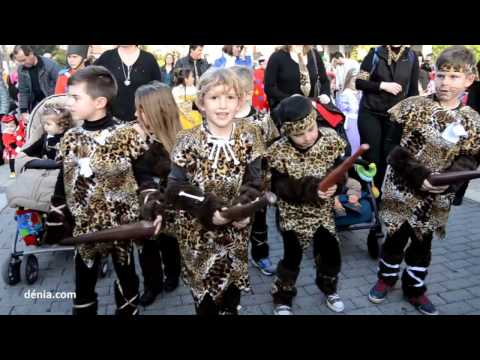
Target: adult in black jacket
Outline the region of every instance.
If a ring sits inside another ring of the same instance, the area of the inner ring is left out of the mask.
[[[330,96],[330,83],[326,73],[324,64],[318,51],[309,45],[285,45],[270,56],[265,72],[265,90],[270,108],[273,109],[278,105],[281,100],[294,94],[298,94],[313,98],[322,95]],[[316,88],[317,79],[319,79],[320,87],[319,92]],[[302,54],[299,61],[298,53]],[[301,71],[302,69],[307,71]]]
[[[361,142],[370,144],[370,149],[364,156],[367,161],[376,163],[378,171],[374,182],[381,188],[386,170],[386,158],[393,144],[400,140],[399,130],[395,129],[388,119],[387,111],[399,102],[410,96],[418,96],[419,67],[417,55],[407,45],[384,45],[370,51],[361,64],[359,76],[356,81],[356,88],[364,92],[360,104],[358,118],[358,125]]]
[[[207,71],[210,65],[206,60],[202,58],[203,52],[203,45],[189,45],[189,55],[182,58],[177,61],[174,68],[174,72],[178,69],[190,69],[194,75],[194,84],[196,85],[198,84],[198,80],[205,71]]]

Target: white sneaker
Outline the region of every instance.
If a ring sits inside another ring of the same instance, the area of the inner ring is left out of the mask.
[[[326,299],[326,305],[333,311],[338,313],[339,312],[343,312],[344,310],[344,304],[343,302],[337,293],[333,293],[335,294],[328,295]]]
[[[293,312],[291,307],[287,305],[279,305],[275,306],[273,313],[275,315],[293,315]]]

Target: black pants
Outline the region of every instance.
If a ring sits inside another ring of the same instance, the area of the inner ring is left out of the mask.
[[[469,181],[468,181],[463,185],[461,186],[459,190],[455,193],[455,197],[452,204],[456,206],[460,206],[463,202],[463,199],[464,197],[469,184]]]
[[[431,245],[433,234],[429,234],[423,237],[423,239],[418,239],[410,225],[406,221],[394,234],[387,236],[386,240],[382,246],[380,257],[378,273],[378,278],[383,280],[388,285],[393,286],[399,278],[400,269],[400,265],[404,257],[407,266],[402,275],[402,287],[404,294],[408,297],[417,297],[422,295],[426,292],[427,288],[424,283],[427,274],[431,259]],[[410,237],[411,242],[406,250],[404,250]]]
[[[92,268],[89,269],[78,253],[75,257],[75,285],[76,297],[74,301],[73,315],[95,315],[97,312],[97,295],[95,288],[99,272],[100,260],[100,256],[97,257]],[[112,257],[114,268],[119,281],[114,283],[115,297],[118,315],[132,315],[136,313],[138,301],[139,284],[139,280],[135,271],[133,252],[130,255],[130,263],[122,266],[113,252]]]
[[[329,295],[337,292],[338,274],[341,269],[341,256],[339,244],[336,238],[321,226],[314,235],[313,242],[313,250],[316,268],[316,283],[319,288],[324,294]],[[294,231],[288,231],[286,232],[281,232],[284,244],[284,258],[279,262],[277,273],[272,292],[273,298],[275,304],[283,304],[291,306],[293,298],[296,294],[295,284],[299,273],[299,269],[303,254],[303,250]]]
[[[11,172],[15,172],[15,159],[9,159],[9,164],[10,170]]]
[[[144,279],[144,288],[158,293],[163,290],[164,278],[164,273],[167,278],[177,278],[180,276],[181,266],[181,257],[178,243],[176,238],[164,234],[160,234],[154,239],[145,241],[142,248],[139,252],[139,259]]]
[[[255,213],[253,221],[251,235],[250,234],[251,250],[251,255],[254,261],[258,261],[269,256],[268,234],[267,219],[267,209],[263,209]]]
[[[208,294],[205,296],[200,304],[195,304],[196,314],[203,317],[210,317],[220,315],[238,315],[238,305],[240,304],[240,300],[241,294],[239,289],[234,285],[230,285],[225,291],[219,300],[218,299],[216,303]]]
[[[360,107],[358,118],[358,127],[361,143],[366,143],[370,145],[370,149],[362,156],[369,162],[374,162],[377,166],[377,173],[374,180],[377,187],[381,189],[385,175],[387,165],[386,164],[386,159],[389,153],[395,145],[395,143],[401,135],[390,120],[388,115],[384,115],[373,113]]]

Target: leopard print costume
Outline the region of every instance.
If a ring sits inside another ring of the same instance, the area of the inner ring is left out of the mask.
[[[207,293],[216,301],[232,283],[241,290],[249,289],[247,248],[250,226],[238,231],[231,224],[216,230],[206,230],[198,220],[185,211],[179,210],[175,219],[175,225],[176,235],[179,242],[183,263],[183,274],[184,280],[191,288],[195,301],[199,304]],[[237,161],[232,158],[230,153],[227,157],[225,152],[219,152],[217,162],[210,157],[215,146],[209,141],[210,136],[205,123],[198,127],[180,132],[171,155],[172,162],[185,170],[187,177],[192,185],[197,186],[205,193],[213,193],[225,202],[229,203],[240,194],[240,190],[248,164],[262,156],[264,152],[264,148],[260,129],[244,120],[235,121],[234,129],[231,136],[231,148]]]
[[[139,207],[137,191],[137,184],[133,174],[132,161],[138,158],[148,147],[147,142],[143,140],[131,124],[120,125],[116,124],[105,129],[94,131],[88,131],[80,127],[69,130],[63,138],[60,147],[60,156],[63,161],[64,171],[64,181],[67,204],[75,219],[75,227],[73,231],[73,237],[137,221],[139,213]],[[130,243],[99,243],[79,245],[76,249],[87,266],[91,267],[97,254],[104,256],[108,255],[111,251],[115,251],[119,257],[121,265],[129,262]]]
[[[337,158],[343,155],[347,144],[338,136],[334,130],[327,128],[319,128],[319,138],[315,144],[305,152],[300,152],[293,146],[288,137],[284,136],[269,147],[266,155],[270,168],[297,179],[307,176],[324,177],[332,166]],[[280,214],[280,227],[282,231],[295,231],[303,248],[308,247],[317,229],[322,226],[338,239],[336,233],[333,209],[334,199],[322,200],[320,206],[304,204],[300,205],[293,205],[279,198],[277,202]]]
[[[265,146],[267,146],[280,136],[280,134],[272,119],[269,114],[256,111],[256,112],[249,116],[244,119],[260,128]]]
[[[430,97],[412,97],[401,102],[389,110],[391,120],[403,125],[404,129],[400,145],[407,150],[426,167],[435,172],[442,172],[450,166],[457,155],[476,155],[480,150],[480,115],[469,107],[464,106],[456,110],[446,110],[437,102]],[[382,208],[380,213],[386,223],[389,235],[395,233],[405,221],[409,222],[419,238],[428,233],[435,232],[442,239],[445,235],[445,229],[451,204],[455,194],[434,194],[412,189],[398,173],[389,165],[387,169],[383,187]],[[441,132],[456,119],[460,120],[469,136],[463,137],[455,144],[448,142],[441,137]]]

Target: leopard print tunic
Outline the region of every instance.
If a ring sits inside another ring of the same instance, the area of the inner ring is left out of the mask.
[[[319,128],[319,139],[312,147],[305,152],[300,152],[294,147],[286,136],[282,137],[268,148],[266,156],[270,167],[281,173],[286,174],[296,179],[300,179],[306,176],[312,176],[323,178],[339,156],[343,156],[346,146],[345,142],[338,136],[334,130],[327,128]],[[303,204],[299,205],[291,204],[279,198],[277,202],[280,214],[280,227],[282,231],[295,231],[303,248],[308,247],[317,229],[322,226],[338,239],[335,227],[333,208],[334,198],[322,201],[320,206]]]
[[[263,138],[264,143],[266,146],[272,143],[276,139],[280,136],[280,134],[271,117],[268,113],[261,113],[257,111],[252,115],[247,117],[244,119],[260,128]]]
[[[139,157],[148,147],[147,142],[143,140],[134,128],[130,124],[120,125],[115,124],[105,129],[94,131],[88,131],[80,127],[69,130],[62,139],[60,150],[60,155],[63,160],[65,189],[67,204],[75,219],[75,227],[72,236],[77,236],[137,221],[139,214],[139,207],[137,191],[137,184],[133,174],[132,161]],[[112,251],[116,252],[122,264],[129,263],[130,243],[98,243],[77,246],[77,250],[87,266],[91,267],[97,254],[105,256]]]
[[[191,288],[195,301],[199,304],[207,293],[216,301],[230,284],[234,284],[241,290],[249,289],[247,251],[250,226],[238,231],[231,225],[210,231],[205,229],[198,220],[185,211],[180,209],[175,220],[176,233],[182,255],[184,280]],[[264,148],[260,129],[244,120],[235,121],[234,129],[231,136],[231,148],[238,162],[236,165],[230,153],[227,157],[225,152],[219,152],[216,167],[213,159],[209,157],[214,149],[214,145],[210,141],[210,135],[204,123],[198,127],[180,132],[171,155],[172,162],[184,169],[191,184],[197,186],[205,193],[213,193],[222,200],[229,203],[238,196],[248,164],[264,155]]]
[[[480,115],[468,106],[455,110],[446,110],[437,102],[430,97],[412,97],[401,102],[389,110],[391,120],[402,124],[404,128],[400,145],[410,152],[418,160],[431,170],[435,172],[441,172],[450,166],[457,155],[476,155],[480,150]],[[382,207],[380,213],[386,223],[389,235],[395,233],[404,222],[408,221],[419,238],[428,233],[435,232],[442,239],[445,235],[445,229],[451,204],[454,194],[441,194],[437,195],[413,189],[388,165],[383,186]],[[455,144],[442,138],[441,134],[447,125],[456,120],[460,120],[468,135],[462,138]]]

